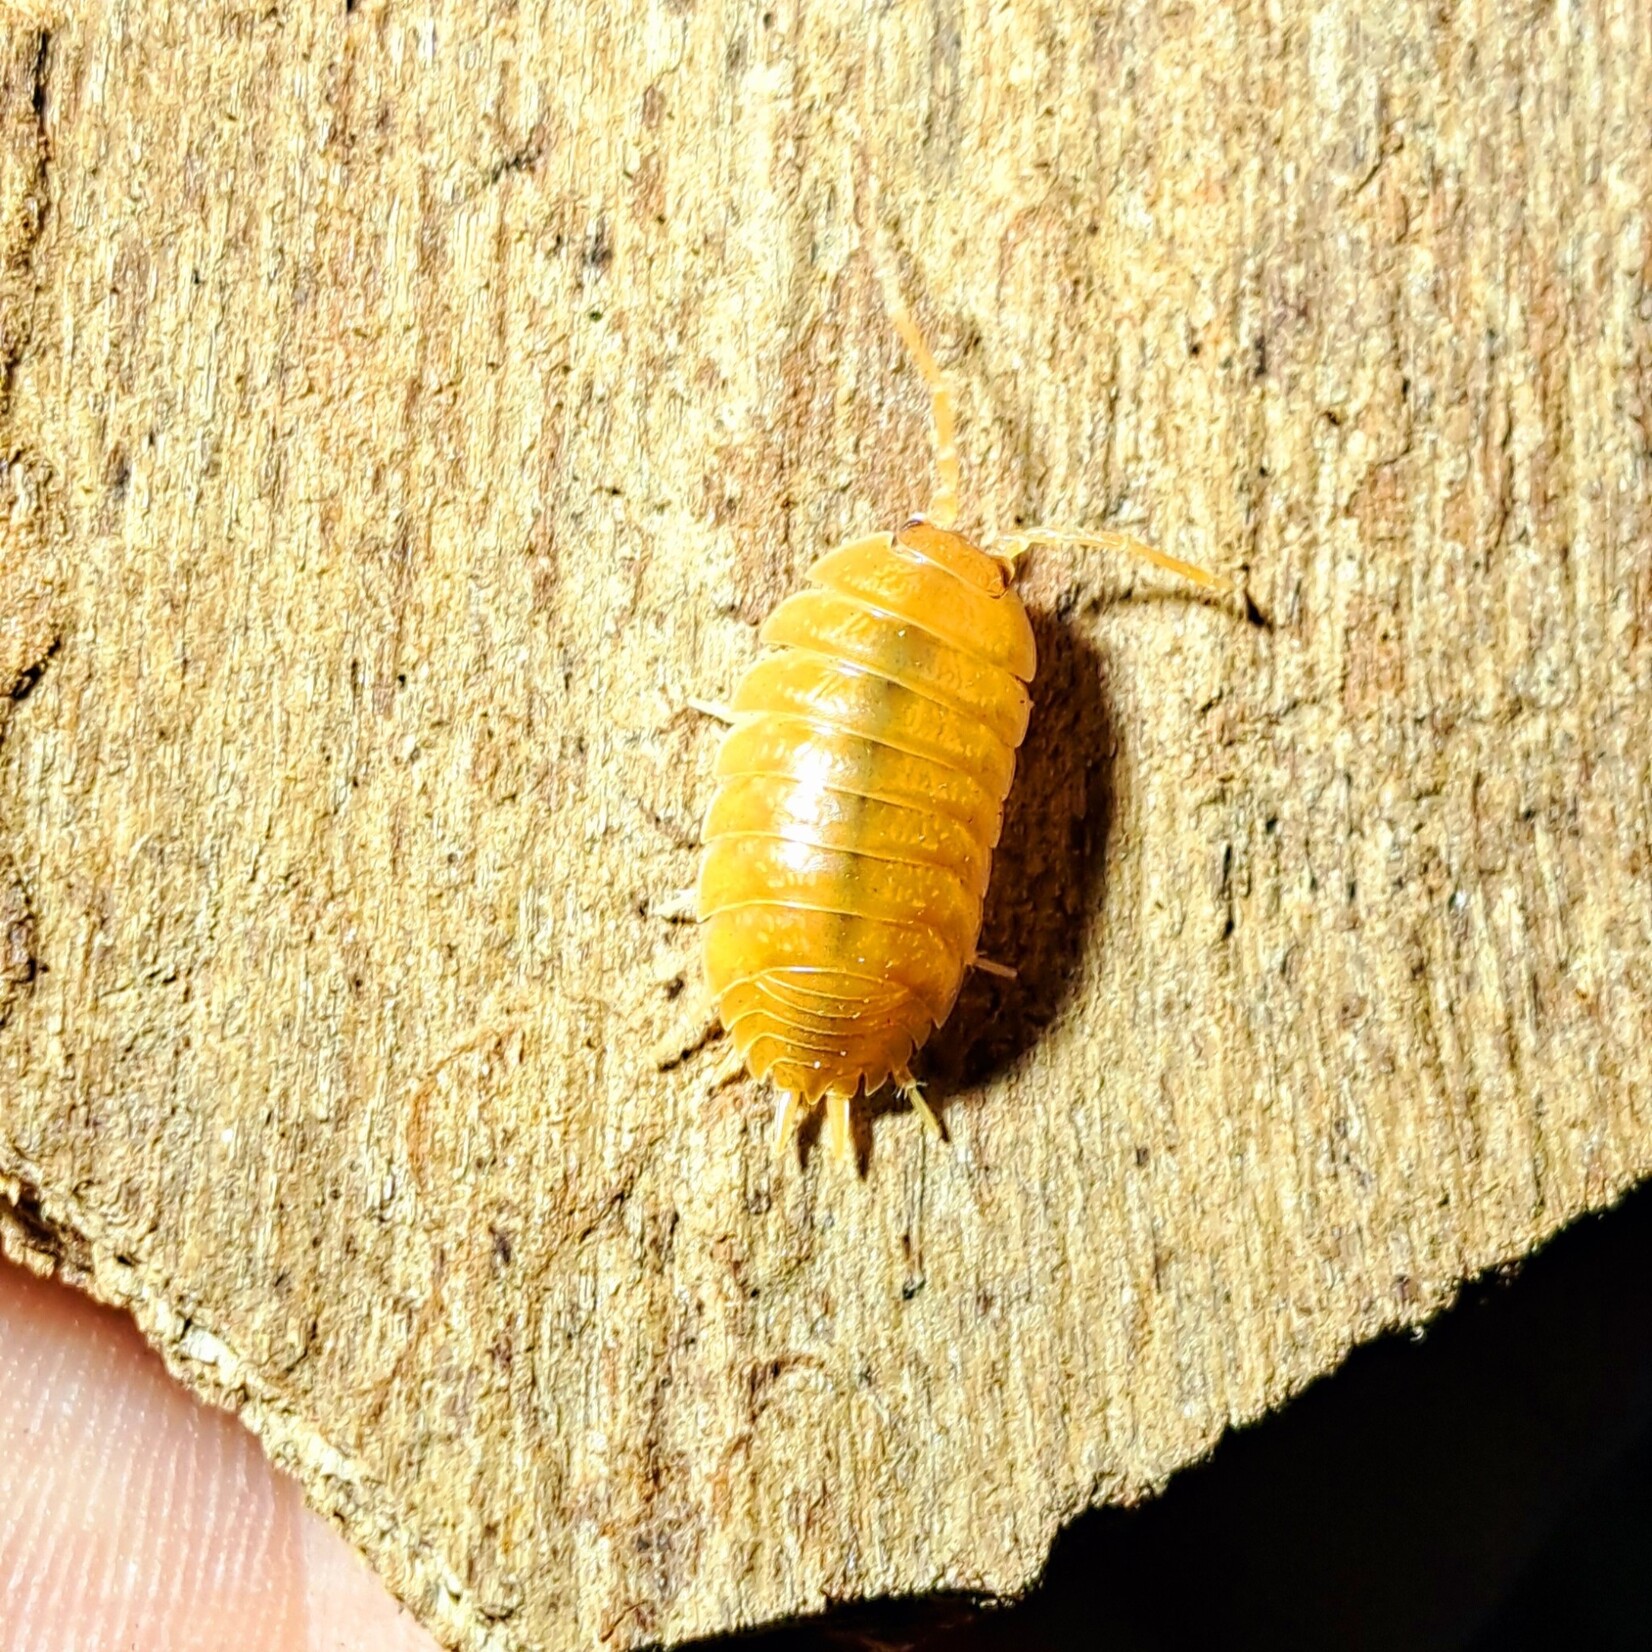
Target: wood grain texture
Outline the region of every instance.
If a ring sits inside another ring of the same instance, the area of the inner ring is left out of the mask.
[[[439,1635],[489,1651],[670,1641],[877,1591],[1024,1586],[1060,1523],[1096,1499],[1134,1499],[1383,1327],[1423,1320],[1468,1272],[1512,1256],[1652,1169],[1652,14],[1640,0],[1394,4],[806,6],[710,0],[295,4],[110,0],[0,16],[3,709],[0,1174],[9,1243],[127,1305],[185,1378],[243,1413]],[[961,400],[967,524],[1115,524],[1247,581],[1265,630],[1116,564],[1042,553],[1024,585],[1042,656],[1037,704],[981,942],[1021,979],[975,983],[926,1057],[951,1147],[899,1112],[875,1120],[865,1182],[769,1158],[767,1095],[716,1081],[688,930],[657,910],[692,879],[716,736],[683,701],[725,692],[755,652],[755,626],[826,545],[900,522],[928,493],[924,402],[890,329],[857,214],[873,216]]]

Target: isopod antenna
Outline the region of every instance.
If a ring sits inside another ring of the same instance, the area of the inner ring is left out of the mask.
[[[940,528],[953,528],[958,516],[961,473],[956,445],[954,414],[950,389],[922,335],[903,306],[891,276],[884,272],[886,300],[892,321],[924,379],[930,393],[932,414],[931,424],[935,458],[935,483],[925,518]]]
[[[1106,530],[1084,533],[1044,527],[1031,527],[1014,532],[993,535],[986,548],[1013,571],[1020,559],[1034,546],[1101,550],[1122,553],[1183,578],[1193,584],[1223,595],[1232,594],[1236,589],[1234,582],[1226,576],[1177,558],[1122,533]]]

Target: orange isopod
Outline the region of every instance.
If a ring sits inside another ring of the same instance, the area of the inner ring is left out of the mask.
[[[702,706],[731,725],[719,751],[696,900],[707,977],[722,1022],[750,1073],[778,1085],[777,1150],[823,1096],[833,1153],[851,1163],[850,1103],[892,1080],[933,1131],[940,1128],[909,1068],[912,1055],[948,1016],[969,966],[1012,974],[976,954],[989,870],[1030,709],[1036,654],[1033,632],[1013,583],[1018,560],[1033,543],[1123,549],[1212,589],[1231,591],[1231,582],[1117,534],[1077,535],[1038,528],[991,537],[984,549],[956,531],[959,476],[950,395],[929,350],[898,306],[892,318],[930,388],[937,478],[928,510],[899,529],[847,542],[812,564],[805,588],[784,600],[760,630],[767,653],[745,673],[729,707]]]

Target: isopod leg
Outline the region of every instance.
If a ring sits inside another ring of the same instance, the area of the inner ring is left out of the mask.
[[[945,1134],[939,1118],[929,1106],[923,1096],[920,1085],[908,1069],[903,1067],[897,1070],[894,1076],[898,1092],[920,1116],[929,1132],[939,1140],[945,1140]]]
[[[853,1164],[853,1146],[850,1125],[850,1096],[843,1092],[834,1090],[828,1092],[825,1098],[827,1114],[828,1133],[832,1154],[840,1163]]]
[[[1017,562],[1033,545],[1042,545],[1121,552],[1186,579],[1192,583],[1223,594],[1232,593],[1236,588],[1230,579],[1162,552],[1126,535],[1109,531],[1085,534],[1034,526],[1015,533],[996,535],[987,549],[1013,572]]]
[[[1017,979],[1018,973],[1016,969],[980,955],[976,955],[972,961],[972,967],[999,978],[1010,980]]]
[[[725,703],[690,696],[683,702],[691,709],[730,726],[736,721],[734,711]]]
[[[744,1076],[747,1070],[745,1058],[738,1048],[731,1048],[725,1055],[712,1074],[709,1081],[709,1089],[714,1093]]]
[[[800,1126],[804,1111],[800,1098],[795,1092],[782,1090],[780,1094],[775,1124],[774,1143],[775,1157],[780,1157],[796,1134]]]
[[[659,921],[675,923],[696,921],[697,913],[697,894],[693,887],[671,890],[656,900],[650,900],[648,908],[649,915]]]

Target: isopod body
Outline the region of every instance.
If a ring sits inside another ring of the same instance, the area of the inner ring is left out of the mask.
[[[1004,564],[953,532],[917,517],[902,529],[849,542],[817,560],[806,585],[772,612],[760,635],[770,652],[746,673],[732,700],[733,725],[719,752],[698,897],[708,979],[724,1025],[748,1067],[809,1107],[826,1096],[834,1143],[843,1150],[848,1099],[893,1078],[914,1095],[907,1062],[950,1011],[976,950],[990,865],[1028,716],[1036,656],[1033,632]]]

